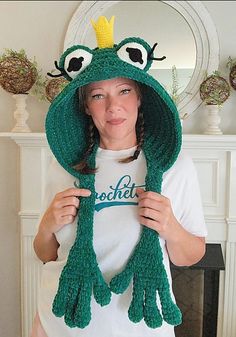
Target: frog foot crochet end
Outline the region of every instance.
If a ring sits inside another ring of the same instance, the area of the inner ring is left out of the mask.
[[[172,302],[170,304],[169,302],[168,308],[162,307],[162,312],[164,320],[169,324],[175,326],[180,325],[182,322],[182,314],[180,310],[176,304]]]
[[[67,264],[64,268],[60,277],[58,290],[54,300],[52,310],[55,316],[60,317],[64,316],[65,323],[70,327],[74,327],[85,328],[90,323],[91,317],[91,298],[93,292],[96,302],[102,306],[109,304],[111,297],[111,292],[108,286],[104,280],[101,272],[97,264],[95,253],[91,245],[86,245],[80,246],[77,242],[71,249]]]
[[[139,322],[143,319],[148,327],[152,328],[156,328],[162,326],[163,319],[158,308],[155,300],[156,296],[154,288],[149,287],[144,289],[142,285],[142,280],[134,276],[133,296],[128,312],[129,319],[135,323]]]

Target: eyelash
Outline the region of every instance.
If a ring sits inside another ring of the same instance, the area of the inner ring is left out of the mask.
[[[127,88],[120,91],[122,92],[120,93],[124,94],[128,93],[132,90]]]
[[[92,99],[99,99],[104,95],[100,94],[94,94],[96,95],[92,95]]]
[[[103,97],[103,95],[101,94],[94,94],[96,95],[92,95],[92,99],[98,100],[99,99]],[[123,89],[119,92],[123,95],[124,94],[130,93],[128,92],[131,92],[131,89],[127,88],[125,89]]]

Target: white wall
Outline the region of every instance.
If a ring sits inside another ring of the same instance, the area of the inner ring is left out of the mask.
[[[225,67],[229,56],[236,59],[236,45],[235,41],[236,31],[235,19],[236,5],[236,1],[202,1],[204,5],[209,12],[215,24],[218,33],[220,48],[220,64],[219,69],[222,75],[228,80],[229,70]],[[235,116],[236,110],[236,91],[232,88],[230,97],[223,105],[220,115],[222,120],[221,123],[221,128],[224,134],[236,134],[236,120]],[[184,133],[202,133],[205,127],[204,119],[205,115],[204,106],[202,105],[184,122]]]
[[[15,50],[25,49],[29,57],[35,57],[44,74],[54,68],[54,61],[60,56],[67,26],[79,2],[74,1],[0,1],[0,54],[4,52],[4,48],[11,48]],[[0,267],[0,337],[21,337],[20,330],[20,268],[19,259],[20,255],[19,238],[19,221],[17,215],[19,208],[19,203],[18,160],[19,154],[16,145],[11,141],[0,138]],[[13,112],[15,108],[11,95],[0,88],[0,132],[10,131],[14,125]],[[42,132],[44,129],[44,120],[49,104],[47,103],[38,102],[35,98],[28,97],[28,111],[30,112],[29,125],[33,132]]]
[[[24,48],[30,58],[35,56],[44,74],[53,69],[53,62],[60,57],[63,46],[63,42],[68,23],[79,3],[78,1],[0,1],[0,54],[4,52],[4,48],[11,48],[17,50]],[[20,254],[19,239],[19,222],[17,214],[19,207],[18,158],[19,154],[16,146],[11,140],[0,138],[0,243],[0,326],[0,337],[20,337],[20,311],[19,258]],[[204,4],[210,13],[218,31],[220,46],[220,69],[223,75],[228,76],[228,71],[225,66],[229,55],[236,58],[236,46],[235,42],[236,30],[235,19],[236,1],[204,1]],[[29,97],[27,106],[30,113],[29,125],[33,132],[44,132],[44,120],[49,104],[44,102],[38,102],[35,98]],[[13,112],[15,108],[11,95],[0,88],[0,132],[10,131],[14,125]],[[222,120],[222,130],[227,134],[236,134],[236,128],[236,91],[232,90],[231,97],[224,105],[221,112]],[[184,123],[184,133],[202,133],[204,126],[204,110],[201,105]]]

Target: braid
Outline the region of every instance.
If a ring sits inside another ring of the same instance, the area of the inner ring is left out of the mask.
[[[144,141],[144,119],[143,112],[140,110],[139,112],[137,124],[137,133],[138,141],[137,148],[133,156],[135,160],[136,159],[137,159],[141,151]]]
[[[136,129],[137,139],[138,141],[136,149],[133,155],[129,157],[122,159],[118,162],[122,163],[128,163],[132,161],[137,159],[141,151],[143,143],[144,143],[144,119],[143,112],[140,110],[139,110],[137,122]]]
[[[85,157],[84,159],[86,160],[92,151],[93,147],[94,147],[95,139],[95,127],[93,122],[91,118],[90,117],[89,124],[89,143],[87,151],[85,153]]]
[[[96,168],[94,169],[89,167],[87,160],[92,151],[95,144],[95,126],[91,118],[90,118],[89,123],[89,127],[88,129],[89,133],[88,138],[88,147],[84,155],[84,157],[82,161],[78,164],[77,164],[72,168],[74,168],[78,171],[83,174],[91,174],[96,172]]]

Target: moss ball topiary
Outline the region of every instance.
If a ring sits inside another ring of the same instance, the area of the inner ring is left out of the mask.
[[[25,94],[29,92],[29,91],[35,83],[37,78],[38,73],[36,68],[34,64],[29,60],[23,52],[18,53],[13,51],[11,51],[1,56],[0,61],[0,84],[4,90],[10,93],[17,94]]]
[[[214,74],[209,76],[204,80],[200,86],[200,96],[203,102],[204,102],[208,105],[221,105],[227,100],[230,95],[230,87],[227,81],[222,77]]]

